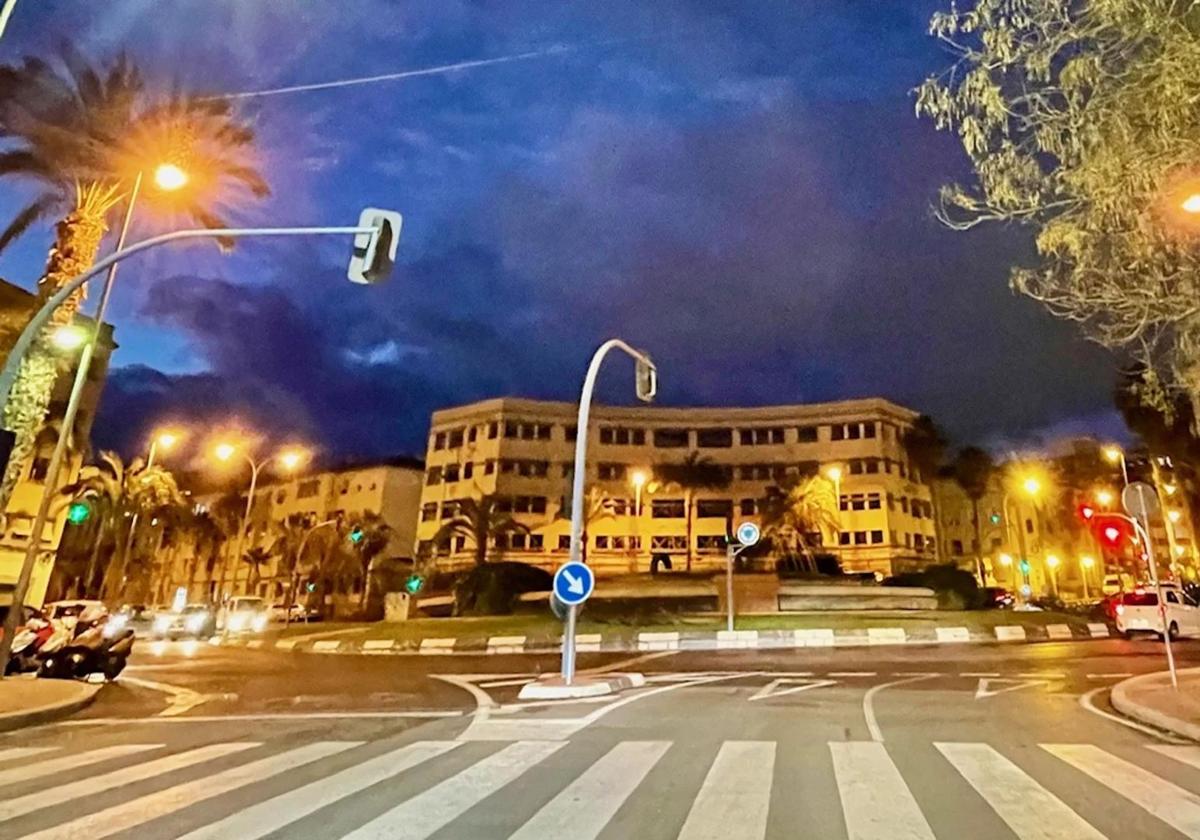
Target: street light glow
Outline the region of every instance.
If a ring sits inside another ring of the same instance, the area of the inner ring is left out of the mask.
[[[1041,491],[1041,482],[1037,479],[1033,477],[1028,477],[1023,481],[1022,486],[1026,493],[1031,496],[1035,496]]]
[[[1046,558],[1046,562],[1047,566],[1053,569],[1059,566],[1061,561],[1056,555],[1048,555]]]
[[[643,487],[646,483],[648,479],[648,474],[643,470],[638,469],[633,471],[631,474],[630,479],[634,487],[639,488]]]
[[[162,432],[156,436],[155,441],[158,447],[165,449],[169,449],[175,445],[179,440],[179,436],[171,432]]]
[[[1189,194],[1181,203],[1181,208],[1186,212],[1190,214],[1200,214],[1200,192]]]
[[[1182,515],[1180,510],[1173,509],[1168,512],[1168,518],[1172,523],[1176,523],[1180,521]]]
[[[842,469],[837,466],[830,466],[825,471],[825,475],[831,480],[838,483],[842,477]]]
[[[278,457],[279,462],[285,469],[290,470],[296,469],[299,466],[307,459],[307,453],[299,449],[289,449],[281,453]]]
[[[1174,495],[1177,489],[1176,485],[1172,483],[1167,483],[1163,485],[1164,492],[1169,496]]]
[[[171,163],[162,163],[155,169],[154,178],[156,185],[161,189],[167,191],[174,191],[186,185],[188,181],[187,173],[178,166]]]
[[[1121,449],[1113,444],[1103,447],[1102,452],[1105,458],[1111,462],[1116,463],[1121,459],[1123,453]]]
[[[69,324],[57,328],[52,335],[52,342],[57,349],[64,351],[72,351],[78,349],[86,342],[88,335],[87,331],[80,327],[73,324]]]
[[[1088,569],[1092,568],[1095,564],[1095,559],[1090,556],[1083,556],[1080,560],[1081,564],[1083,568]]]
[[[1107,507],[1112,504],[1114,497],[1111,491],[1105,490],[1101,490],[1096,493],[1096,499],[1099,504],[1105,507]]]
[[[229,443],[220,443],[215,447],[214,452],[216,458],[221,461],[228,461],[237,451],[235,446]]]
[[[1012,565],[1013,561],[1012,556],[1006,553],[1002,553],[998,557],[1000,564],[1007,567]]]

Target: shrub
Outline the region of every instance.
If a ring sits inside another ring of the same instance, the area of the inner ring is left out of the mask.
[[[934,590],[938,597],[939,609],[979,609],[983,603],[983,595],[973,574],[950,564],[930,566],[919,572],[907,572],[887,578],[882,583],[886,586],[899,586],[922,587]]]
[[[526,592],[548,591],[552,584],[552,575],[543,569],[520,562],[493,562],[474,567],[457,578],[453,586],[453,593],[455,601],[455,615],[493,615],[510,614],[520,595]]]

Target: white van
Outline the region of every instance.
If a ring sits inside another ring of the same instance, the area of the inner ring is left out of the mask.
[[[1153,633],[1161,638],[1163,621],[1160,615],[1158,595],[1153,586],[1145,586],[1123,594],[1115,609],[1116,628],[1128,639],[1139,633]],[[1200,607],[1175,584],[1162,584],[1161,588],[1166,606],[1166,622],[1170,639],[1200,636]]]
[[[221,611],[218,623],[218,628],[230,633],[251,632],[260,633],[266,628],[269,616],[266,602],[261,597],[251,596],[236,596],[229,599],[225,606]]]

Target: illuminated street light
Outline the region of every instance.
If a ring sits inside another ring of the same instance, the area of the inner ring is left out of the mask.
[[[1111,491],[1105,490],[1101,490],[1096,493],[1096,502],[1102,506],[1107,507],[1111,505],[1114,500],[1114,497]]]
[[[1168,512],[1168,519],[1173,523],[1178,523],[1182,517],[1181,511],[1173,509]]]
[[[1053,569],[1059,566],[1061,561],[1056,555],[1048,555],[1046,558],[1046,563],[1049,567]]]
[[[186,185],[188,181],[187,173],[177,165],[170,163],[162,163],[155,169],[154,176],[155,184],[161,189],[167,191],[174,191]]]
[[[1110,462],[1115,464],[1119,463],[1122,471],[1123,484],[1127,486],[1129,482],[1127,466],[1123,450],[1118,446],[1111,444],[1103,447],[1101,451],[1104,457]]]
[[[228,461],[237,451],[234,445],[227,443],[222,443],[217,445],[214,451],[215,457],[219,460],[224,461]]]
[[[1007,567],[1012,565],[1013,561],[1012,556],[1006,553],[1001,553],[998,558],[1001,565]]]
[[[1165,483],[1163,486],[1164,493],[1169,496],[1174,495],[1177,489],[1176,485],[1172,483]]]
[[[65,352],[73,351],[81,347],[88,340],[88,332],[81,327],[71,324],[58,327],[52,335],[52,343],[58,349]]]
[[[1080,560],[1082,567],[1086,569],[1090,569],[1094,567],[1095,563],[1095,559],[1090,556],[1083,556]]]
[[[1031,496],[1036,496],[1040,491],[1042,486],[1040,481],[1033,477],[1028,477],[1022,482],[1022,486],[1026,493]]]
[[[825,475],[832,481],[836,483],[840,481],[843,475],[841,467],[836,466],[830,466],[825,471]]]
[[[1200,214],[1200,192],[1196,192],[1186,197],[1181,203],[1181,208],[1186,212],[1190,214]]]
[[[282,452],[277,456],[279,462],[285,470],[294,470],[308,459],[308,453],[299,449],[290,449]]]
[[[155,437],[154,443],[160,448],[167,450],[171,448],[178,442],[179,438],[177,434],[170,432],[162,432]]]

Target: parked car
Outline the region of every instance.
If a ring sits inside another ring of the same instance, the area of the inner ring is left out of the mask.
[[[287,621],[296,622],[308,621],[308,611],[300,604],[294,603],[289,606],[282,602],[272,605],[269,615],[270,621],[277,622],[283,622]]]
[[[219,615],[217,623],[218,629],[230,633],[254,632],[259,633],[265,629],[269,618],[269,613],[266,602],[259,596],[236,596],[229,599]]]
[[[1115,610],[1117,630],[1130,639],[1136,634],[1149,633],[1162,637],[1163,618],[1160,614],[1160,606],[1157,592],[1151,587],[1140,587],[1130,592],[1125,592]],[[1200,636],[1200,606],[1175,584],[1162,584],[1161,588],[1165,602],[1165,618],[1169,637],[1175,639],[1184,636]]]
[[[982,591],[982,606],[986,609],[1004,609],[1011,608],[1015,602],[1014,596],[1006,589],[1002,587],[985,587]]]
[[[156,615],[152,624],[152,634],[155,638],[166,639],[203,638],[212,636],[216,629],[216,618],[210,605],[198,603],[186,605],[180,612],[162,612]]]

